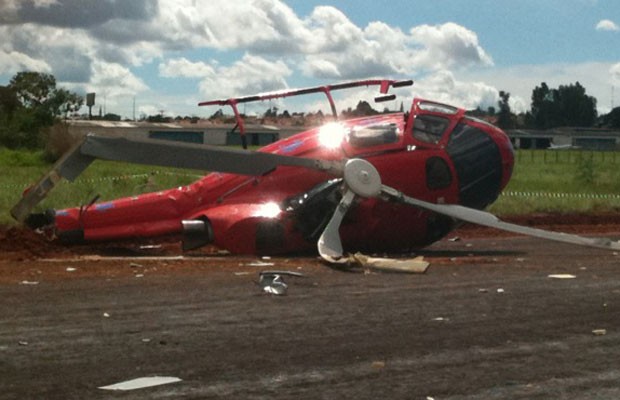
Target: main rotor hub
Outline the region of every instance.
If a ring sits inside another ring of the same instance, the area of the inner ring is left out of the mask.
[[[344,169],[344,180],[351,191],[362,197],[375,197],[380,194],[382,185],[380,175],[374,166],[369,162],[363,159],[351,159],[346,162]]]

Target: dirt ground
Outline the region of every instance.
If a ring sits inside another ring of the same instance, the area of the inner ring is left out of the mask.
[[[262,258],[224,255],[212,248],[180,257],[180,246],[172,241],[63,247],[21,229],[0,229],[0,399],[194,398],[269,399],[393,398],[412,399],[620,399],[620,254],[504,234],[480,228],[464,227],[420,253],[431,265],[423,276],[355,270],[345,271],[329,268],[313,256]],[[539,215],[511,219],[515,222],[563,231],[620,238],[620,218],[613,216],[561,216]],[[269,269],[302,272],[303,278],[288,277],[289,290],[286,296],[264,294],[256,283],[260,271]],[[170,376],[183,379],[177,383],[123,392],[102,390],[98,388],[137,377]],[[570,279],[551,278],[552,274],[572,275]]]

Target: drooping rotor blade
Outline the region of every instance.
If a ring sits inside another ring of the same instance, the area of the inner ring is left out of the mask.
[[[324,171],[337,174],[339,162],[335,162],[244,150],[154,139],[100,136],[90,135],[85,138],[80,149],[83,154],[107,160],[120,161],[142,164],[155,165],[257,176],[264,175],[279,166],[295,166]]]
[[[319,255],[325,260],[332,263],[336,263],[343,257],[343,251],[342,244],[340,239],[339,230],[340,225],[346,213],[350,207],[356,196],[354,192],[347,189],[342,198],[335,211],[320,237],[317,244]]]
[[[133,163],[212,171],[255,176],[264,175],[279,166],[297,166],[327,172],[338,177],[342,172],[341,161],[330,161],[296,157],[267,153],[154,139],[101,136],[89,134],[80,142],[72,147],[70,151],[63,155],[48,173],[32,187],[12,209],[11,214],[16,220],[23,222],[32,210],[63,177],[72,181],[97,158],[114,161],[123,161]]]
[[[381,193],[389,198],[398,202],[421,208],[464,221],[501,230],[550,240],[611,250],[620,250],[620,242],[613,241],[607,238],[588,238],[577,235],[555,232],[513,224],[502,221],[494,215],[490,213],[457,205],[435,204],[407,196],[403,193],[388,186],[382,185]]]

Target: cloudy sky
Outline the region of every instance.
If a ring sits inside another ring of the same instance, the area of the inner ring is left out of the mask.
[[[414,79],[414,87],[399,90],[406,102],[415,95],[468,108],[495,106],[499,90],[510,91],[513,111],[528,110],[532,89],[544,81],[552,87],[579,81],[597,101],[600,114],[620,105],[620,0],[363,0],[347,1],[287,0],[0,0],[0,85],[5,85],[18,71],[31,70],[54,74],[60,86],[82,93],[97,92],[97,104],[109,112],[132,118],[134,99],[137,114],[153,114],[210,116],[215,110],[196,107],[199,101],[374,77]],[[255,112],[261,112],[271,105],[297,111],[317,110],[320,97],[307,103],[259,104]],[[359,95],[341,95],[342,106],[354,106]]]

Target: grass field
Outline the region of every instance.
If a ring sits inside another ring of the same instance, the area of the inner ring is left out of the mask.
[[[205,175],[199,171],[191,171],[180,169],[147,166],[117,162],[101,161],[97,160],[88,168],[73,182],[69,182],[63,179],[44,201],[38,206],[36,210],[44,210],[48,208],[63,208],[87,204],[94,196],[99,195],[101,200],[106,200],[186,185]],[[0,149],[0,220],[0,224],[10,224],[15,223],[8,212],[19,200],[24,190],[37,180],[51,168],[51,164],[44,162],[42,153],[33,153],[17,152],[4,149]]]
[[[499,215],[515,215],[536,212],[611,212],[620,210],[620,153],[612,152],[519,150],[516,155],[516,164],[512,180],[501,197],[489,210]],[[74,182],[62,181],[37,209],[69,207],[87,203],[97,194],[104,200],[186,185],[203,175],[200,171],[191,171],[113,162],[96,161]],[[0,149],[0,224],[13,224],[8,211],[19,199],[24,189],[41,177],[52,166],[43,160],[43,154]]]

